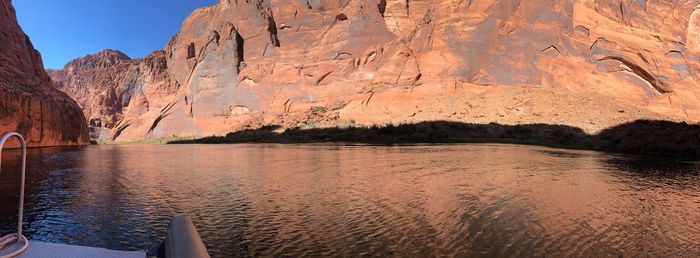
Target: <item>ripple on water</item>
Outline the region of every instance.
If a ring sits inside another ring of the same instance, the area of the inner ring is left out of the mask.
[[[548,256],[700,256],[700,177],[697,162],[628,157],[585,151],[570,151],[528,146],[476,144],[436,146],[220,145],[137,146],[94,146],[66,149],[56,148],[30,150],[25,229],[31,238],[45,241],[154,252],[162,241],[172,216],[182,212],[191,216],[212,255],[216,257],[245,256]],[[4,154],[3,175],[0,179],[0,195],[15,197],[0,199],[0,228],[7,233],[14,227],[17,196],[17,153]]]

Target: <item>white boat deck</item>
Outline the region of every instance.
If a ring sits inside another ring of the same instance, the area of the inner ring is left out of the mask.
[[[80,258],[84,257],[105,258],[146,258],[146,252],[134,251],[118,251],[101,248],[69,245],[63,244],[48,243],[30,240],[28,248],[21,254],[17,258],[42,258],[46,257],[57,258]],[[0,255],[5,255],[20,247],[17,243],[11,246],[8,246],[0,251]]]

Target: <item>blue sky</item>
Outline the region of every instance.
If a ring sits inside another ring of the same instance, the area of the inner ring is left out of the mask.
[[[42,53],[45,68],[62,68],[64,64],[73,59],[108,48],[119,50],[134,58],[143,57],[156,50],[163,49],[172,36],[176,34],[185,18],[194,10],[200,7],[215,4],[217,0],[13,0],[12,2],[16,10],[19,23],[34,45]]]

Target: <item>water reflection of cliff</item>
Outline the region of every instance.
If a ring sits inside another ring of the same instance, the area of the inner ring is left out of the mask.
[[[585,151],[569,151],[538,147],[506,145],[380,146],[354,145],[191,145],[101,146],[64,150],[32,150],[28,194],[28,229],[33,239],[94,245],[119,249],[153,249],[160,243],[170,217],[180,212],[191,215],[212,255],[227,256],[357,256],[365,254],[384,256],[568,256],[650,255],[667,256],[700,254],[698,238],[693,237],[700,234],[700,182],[696,163],[667,160],[650,160]],[[8,154],[3,172],[1,193],[12,192],[9,168],[16,165]],[[2,200],[3,216],[16,205],[14,201]],[[14,226],[13,221],[3,219],[1,224],[6,232]]]

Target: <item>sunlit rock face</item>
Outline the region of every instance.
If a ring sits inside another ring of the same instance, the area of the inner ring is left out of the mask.
[[[88,131],[82,111],[76,103],[64,93],[53,88],[49,77],[44,70],[40,55],[17,23],[15,11],[12,6],[10,0],[0,0],[0,133],[15,131],[23,135],[29,146],[75,145],[88,143]],[[7,145],[16,145],[16,142],[11,142]]]
[[[222,134],[244,128],[272,124],[287,126],[328,126],[358,124],[410,123],[429,120],[511,124],[539,123],[572,125],[592,133],[611,126],[637,119],[657,119],[693,122],[700,121],[700,91],[697,72],[700,47],[700,20],[694,1],[512,0],[471,1],[467,0],[432,1],[421,0],[279,0],[251,1],[221,0],[217,5],[199,9],[192,13],[164,49],[144,59],[132,60],[122,54],[98,54],[70,62],[63,70],[50,72],[57,86],[80,102],[94,127],[100,127],[92,137],[118,141]],[[70,65],[101,57],[100,65]]]
[[[145,123],[137,121],[150,120],[148,111],[155,106],[161,106],[167,104],[175,90],[171,88],[171,84],[166,70],[167,66],[164,51],[157,51],[142,59],[131,59],[123,53],[115,50],[105,50],[98,53],[76,59],[66,64],[62,70],[51,70],[47,71],[54,81],[55,87],[73,97],[83,109],[90,128],[90,136],[95,139],[108,139],[115,136],[119,137],[119,129],[134,124],[134,119],[140,124]]]

